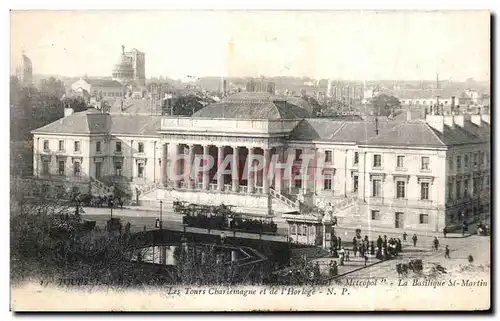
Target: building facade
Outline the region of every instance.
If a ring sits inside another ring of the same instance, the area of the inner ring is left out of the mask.
[[[116,181],[128,186],[134,201],[158,205],[161,199],[165,205],[177,200],[200,204],[225,204],[234,206],[235,210],[254,215],[279,217],[288,212],[327,213],[341,224],[368,224],[385,228],[440,231],[446,226],[474,217],[489,205],[490,153],[489,115],[428,115],[426,121],[345,121],[312,117],[306,109],[283,98],[266,93],[239,93],[207,106],[190,117],[135,115],[120,113],[107,114],[92,110],[73,114],[32,132],[35,140],[34,164],[37,177],[68,182],[79,180],[93,192],[102,193]]]

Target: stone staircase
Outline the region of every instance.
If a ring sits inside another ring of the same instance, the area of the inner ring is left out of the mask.
[[[290,197],[277,192],[277,191],[272,188],[270,188],[270,194],[272,198],[276,200],[281,204],[288,208],[290,212],[291,211],[300,211],[301,207],[301,204],[299,200],[295,200]]]
[[[320,200],[316,200],[316,207],[323,211],[323,213],[331,213],[331,217],[336,217],[339,224],[343,223],[347,221],[355,221],[359,219],[358,206],[358,201],[357,194],[351,194],[344,198],[338,200],[332,204],[330,203],[325,203]]]
[[[92,195],[106,195],[113,194],[114,190],[114,186],[109,186],[105,184],[96,178],[90,175],[88,177],[91,184],[91,191],[90,191]]]

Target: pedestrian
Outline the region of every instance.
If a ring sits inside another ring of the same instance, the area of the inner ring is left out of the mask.
[[[400,239],[398,239],[397,242],[397,248],[398,252],[402,252],[402,243]]]
[[[445,250],[445,258],[450,259],[450,250],[448,245],[446,245]]]
[[[345,249],[343,248],[341,248],[339,252],[340,257],[344,259],[345,261]]]
[[[357,240],[355,236],[353,239],[353,246],[357,245]]]
[[[364,261],[365,267],[367,264],[368,260],[368,256],[366,255],[365,254]]]
[[[466,231],[467,233],[468,227],[468,226],[466,222],[464,220],[462,230],[462,235],[465,236]]]
[[[380,235],[379,234],[377,241],[377,248],[380,249],[382,248],[383,241]]]
[[[443,235],[445,239],[447,236],[447,229],[445,226],[443,229]]]
[[[338,266],[336,261],[334,261],[332,265],[332,272],[333,276],[337,276],[338,274]]]
[[[407,241],[407,237],[408,235],[405,231],[403,234],[403,240],[406,244]]]
[[[316,262],[314,268],[314,277],[315,279],[319,279],[320,277],[320,271],[319,262]]]
[[[439,242],[437,238],[438,237],[435,237],[433,243],[435,251],[438,251],[439,246]]]
[[[350,261],[350,253],[349,249],[346,249],[346,261]]]
[[[340,237],[338,237],[337,242],[339,250],[340,249],[342,245],[342,241]]]
[[[371,241],[370,248],[370,255],[372,255],[372,257],[375,253],[374,243],[375,242]]]
[[[353,254],[355,258],[357,256],[358,246],[357,248],[357,243],[354,243],[353,250]]]
[[[415,247],[416,247],[417,241],[418,239],[416,234],[414,234],[412,238],[414,246]]]

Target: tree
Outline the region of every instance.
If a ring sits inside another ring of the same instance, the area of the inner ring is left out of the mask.
[[[373,106],[374,110],[374,114],[380,116],[388,116],[392,113],[394,109],[399,108],[401,108],[401,104],[398,98],[385,94],[381,94],[372,98],[370,102]]]
[[[199,98],[194,95],[189,95],[185,96],[182,96],[175,99],[174,102],[173,111],[174,115],[188,116],[192,116],[196,112],[204,107]]]
[[[40,83],[40,92],[43,92],[50,96],[54,96],[60,98],[62,97],[65,92],[64,83],[63,85],[62,81],[53,77],[48,78],[50,79],[42,79]]]

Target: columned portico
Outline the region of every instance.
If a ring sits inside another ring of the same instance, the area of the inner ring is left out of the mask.
[[[269,191],[269,186],[270,180],[269,176],[270,160],[270,149],[265,147],[264,152],[264,162],[263,177],[262,182],[263,180],[263,193],[268,195]]]
[[[247,158],[248,164],[248,171],[247,175],[248,175],[247,187],[248,193],[254,193],[255,180],[255,176],[254,167],[255,169],[253,156],[254,154],[254,149],[255,148],[251,147],[249,148],[248,149],[248,154]]]
[[[239,173],[239,147],[235,146],[237,147],[233,147],[232,164],[231,163],[232,173],[232,191],[235,192],[239,192],[239,178],[240,180]]]
[[[210,172],[206,165],[209,164],[209,159],[208,161],[209,155],[209,145],[204,145],[203,148],[203,188],[204,190],[208,190],[209,188],[209,178]]]

